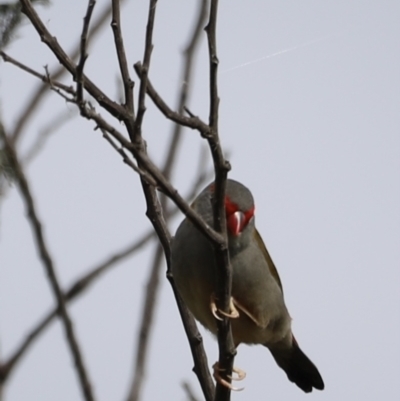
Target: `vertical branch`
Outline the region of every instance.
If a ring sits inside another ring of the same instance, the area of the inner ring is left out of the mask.
[[[148,19],[146,29],[146,33],[145,46],[143,60],[143,75],[140,83],[138,105],[138,112],[133,125],[127,124],[127,128],[132,142],[138,152],[147,155],[144,141],[142,137],[142,125],[144,114],[146,110],[145,103],[145,99],[147,84],[148,73],[150,65],[151,55],[153,47],[152,40],[154,25],[157,0],[150,0],[149,5]],[[147,209],[146,214],[152,223],[158,235],[163,247],[167,259],[170,259],[170,243],[171,237],[163,217],[162,209],[158,198],[156,194],[154,186],[149,185],[145,180],[141,179],[143,191],[146,199]],[[143,162],[138,161],[138,165],[140,169]]]
[[[219,140],[218,129],[218,117],[219,103],[217,79],[218,65],[216,38],[216,26],[217,20],[218,0],[211,0],[210,15],[208,24],[206,28],[208,43],[210,75],[210,100],[209,123],[211,130],[211,134],[207,138],[214,162],[215,176],[215,193],[213,209],[214,215],[214,227],[217,232],[221,233],[224,239],[223,244],[213,243],[218,267],[216,274],[217,289],[216,289],[217,307],[222,310],[229,311],[232,282],[232,274],[229,257],[228,243],[224,202],[227,174],[230,169],[230,165],[224,158]],[[236,353],[231,330],[231,326],[229,318],[225,318],[221,321],[217,321],[218,331],[219,359],[219,368],[223,375],[227,378],[232,375],[233,361]],[[230,389],[217,383],[215,396],[215,400],[222,401],[230,399]]]
[[[216,36],[217,11],[218,9],[218,0],[211,0],[211,3],[209,21],[207,27],[205,28],[207,33],[209,55],[210,77],[210,99],[209,122],[210,127],[217,133],[218,127],[218,115],[219,103],[217,79],[218,66],[219,62],[217,55]]]
[[[53,261],[43,235],[42,225],[39,219],[29,186],[21,165],[13,148],[7,136],[1,131],[0,133],[2,138],[7,156],[15,175],[16,181],[21,193],[27,212],[28,217],[33,233],[37,249],[50,282],[50,285],[57,303],[59,312],[63,323],[67,341],[73,357],[82,391],[86,401],[94,401],[94,398],[88,374],[85,367],[82,356],[73,327],[73,325],[66,308],[65,300],[57,277]]]
[[[130,77],[129,72],[125,49],[122,35],[121,31],[120,12],[120,0],[112,0],[112,19],[111,26],[113,31],[115,43],[119,65],[124,88],[125,102],[125,106],[133,117],[134,115],[134,111],[133,90],[134,84]]]
[[[152,328],[153,316],[157,298],[159,283],[159,276],[162,263],[162,247],[158,245],[152,265],[145,294],[145,300],[143,308],[140,328],[136,350],[136,356],[134,374],[132,384],[128,398],[128,401],[139,401],[144,379],[147,354],[150,333]],[[182,113],[187,102],[191,83],[193,58],[200,38],[201,28],[205,20],[207,9],[207,0],[202,0],[197,16],[196,24],[187,47],[184,52],[184,58],[182,80],[183,84],[179,95],[178,106],[179,113]],[[198,349],[197,353],[194,357],[196,370],[205,395],[207,400],[211,401],[213,397],[213,385],[208,369],[207,362],[202,345],[202,339],[192,318],[183,304],[179,297],[177,299],[178,307],[185,319],[190,321],[191,332],[187,335],[192,349]],[[174,128],[167,154],[162,171],[166,179],[170,179],[182,132],[182,126],[178,124],[174,124]],[[162,210],[166,210],[167,197],[161,195],[161,206]],[[168,274],[170,282],[177,297],[172,276]],[[201,172],[199,168],[199,174],[201,177]]]
[[[145,111],[146,111],[145,102],[145,98],[147,87],[148,71],[149,71],[152,49],[153,51],[152,37],[153,33],[157,0],[150,0],[148,19],[146,30],[145,47],[142,65],[143,73],[141,78],[141,82],[139,92],[138,107],[138,111],[135,122],[134,127],[134,131],[135,137],[133,141],[135,144],[138,140],[141,141],[141,128]]]
[[[79,61],[76,68],[77,94],[77,99],[80,104],[83,102],[83,73],[84,65],[88,56],[86,51],[87,45],[87,39],[89,28],[91,18],[96,1],[94,0],[89,0],[88,3],[86,14],[84,18],[83,26],[81,35],[80,46],[80,56]]]

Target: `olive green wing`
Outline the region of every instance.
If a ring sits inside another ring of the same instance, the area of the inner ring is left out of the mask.
[[[271,257],[268,252],[266,247],[260,235],[256,229],[255,228],[254,233],[255,239],[265,258],[271,274],[274,278],[279,286],[283,294],[283,290],[281,281],[277,270]]]

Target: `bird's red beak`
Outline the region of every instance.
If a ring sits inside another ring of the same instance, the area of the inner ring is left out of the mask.
[[[243,229],[246,224],[246,218],[244,213],[240,211],[235,211],[237,212],[232,213],[227,216],[227,227],[229,231],[232,235],[237,236],[241,233]]]

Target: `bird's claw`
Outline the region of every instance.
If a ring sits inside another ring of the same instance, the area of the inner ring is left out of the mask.
[[[240,391],[244,390],[244,387],[240,388],[232,386],[232,384],[225,379],[221,377],[220,373],[218,373],[224,370],[224,369],[219,368],[219,362],[216,362],[213,366],[213,376],[216,381],[222,385],[233,391]],[[227,376],[229,380],[233,380],[238,381],[243,380],[246,376],[246,372],[238,368],[234,367],[232,369],[232,376]],[[234,377],[233,374],[234,374],[238,375]]]
[[[233,375],[230,377],[229,377],[231,380],[240,381],[246,378],[246,372],[243,370],[239,368],[233,367],[232,372],[234,374],[236,374],[236,377],[233,377]]]
[[[217,314],[220,314],[228,318],[234,319],[239,317],[239,313],[234,304],[233,297],[230,298],[230,305],[229,303],[230,312],[228,313],[218,309],[215,302],[215,297],[213,296],[212,295],[210,305],[211,311],[214,317],[218,320],[224,320]]]

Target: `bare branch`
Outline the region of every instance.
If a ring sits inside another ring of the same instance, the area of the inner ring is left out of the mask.
[[[223,236],[223,243],[213,242],[214,249],[218,268],[216,272],[217,285],[216,292],[217,307],[225,311],[229,311],[232,285],[232,270],[230,265],[224,200],[227,174],[230,169],[230,165],[224,158],[219,140],[218,131],[218,116],[219,102],[217,81],[218,63],[216,44],[216,31],[218,0],[211,0],[210,14],[208,24],[206,28],[208,43],[210,71],[210,100],[209,123],[212,133],[207,139],[213,159],[215,172],[215,194],[213,207],[214,217],[214,229]],[[217,320],[218,332],[219,356],[219,368],[227,381],[232,374],[233,362],[236,351],[232,336],[230,319],[225,317],[222,321]],[[231,390],[217,382],[215,397],[215,401],[229,401]]]
[[[129,166],[144,179],[151,185],[156,186],[157,184],[144,170],[140,169],[126,153],[122,147],[118,147],[118,146],[110,136],[106,130],[102,129],[101,129],[103,133],[103,136],[118,153],[122,156],[124,163],[125,163]]]
[[[215,387],[209,372],[208,361],[203,345],[203,340],[199,332],[193,316],[189,311],[181,297],[174,283],[172,274],[169,269],[167,277],[171,284],[177,304],[179,312],[181,316],[185,331],[191,350],[194,362],[194,366],[193,371],[197,376],[201,386],[206,401],[211,401],[214,399]]]
[[[53,293],[58,305],[58,309],[63,322],[68,345],[69,345],[77,370],[77,372],[83,395],[87,401],[94,401],[94,399],[88,374],[84,364],[82,356],[73,327],[72,322],[67,311],[62,291],[58,281],[53,261],[44,238],[41,221],[40,222],[29,186],[21,165],[14,150],[7,136],[2,131],[2,137],[5,151],[7,152],[8,159],[13,169],[27,212],[28,217],[34,236],[36,246],[49,280]]]
[[[147,93],[157,107],[163,114],[167,118],[172,121],[176,123],[192,129],[198,130],[204,138],[210,136],[210,127],[205,123],[197,117],[186,117],[183,115],[173,111],[165,102],[152,85],[149,79],[147,79],[147,85],[146,87]],[[144,73],[142,64],[138,61],[134,66],[136,72],[139,78],[142,79]]]
[[[44,75],[39,73],[27,66],[21,63],[15,59],[11,57],[4,52],[0,50],[0,55],[5,62],[9,62],[14,65],[32,75],[40,79],[42,82],[48,84],[45,86],[54,86],[62,90],[71,95],[76,94],[72,86],[68,86],[60,82],[58,82],[50,78],[49,74]]]
[[[120,0],[112,0],[112,19],[111,26],[114,34],[114,38],[117,55],[119,63],[122,80],[124,86],[125,100],[125,106],[130,113],[133,119],[134,113],[134,109],[133,92],[134,82],[130,79],[128,64],[125,51],[121,30],[120,13]]]
[[[141,81],[139,90],[138,107],[138,111],[135,122],[134,127],[132,142],[137,143],[141,142],[141,128],[144,115],[146,110],[145,103],[145,97],[147,89],[147,85],[148,73],[150,66],[151,55],[153,48],[152,40],[154,25],[157,0],[150,0],[149,5],[149,10],[146,30],[145,47],[144,51]]]
[[[87,39],[91,18],[96,1],[94,0],[89,0],[85,17],[84,17],[80,43],[80,56],[78,64],[76,68],[77,95],[77,99],[78,103],[83,102],[83,75],[84,65],[88,56],[86,51],[87,47]]]

